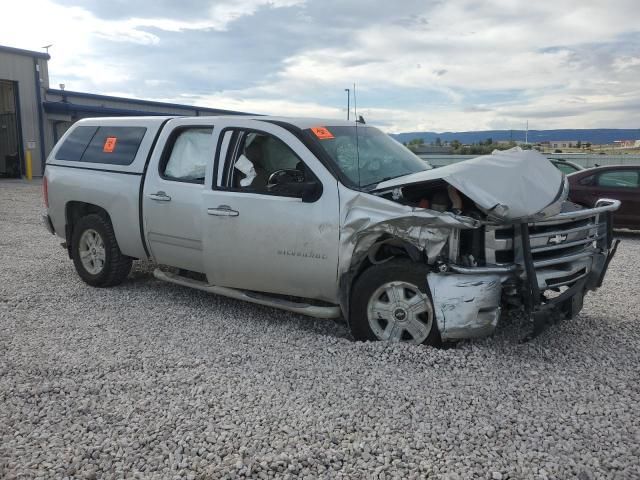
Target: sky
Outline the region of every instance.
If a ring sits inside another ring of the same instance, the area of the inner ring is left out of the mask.
[[[358,111],[365,119],[389,132],[524,129],[527,120],[531,129],[581,128],[640,128],[640,2],[636,0],[486,0],[368,0],[19,0],[3,4],[0,44],[35,50],[51,43],[49,69],[52,88],[63,82],[68,90],[173,102],[283,116],[346,117],[347,89],[356,83]]]

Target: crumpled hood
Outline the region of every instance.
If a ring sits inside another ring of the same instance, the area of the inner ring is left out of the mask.
[[[504,221],[510,221],[537,216],[545,217],[559,213],[561,206],[567,195],[564,176],[556,167],[537,151],[525,150],[516,147],[505,151],[495,151],[491,154],[439,168],[416,173],[383,182],[377,185],[376,191],[387,190],[398,187],[437,180],[442,180],[450,184],[475,202],[479,208],[489,215]]]

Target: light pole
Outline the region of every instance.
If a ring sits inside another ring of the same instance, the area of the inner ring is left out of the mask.
[[[345,90],[347,93],[347,121],[349,120],[350,106],[350,90],[351,89],[347,88]]]

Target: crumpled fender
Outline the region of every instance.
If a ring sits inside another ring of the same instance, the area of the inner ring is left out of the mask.
[[[426,209],[415,208],[397,203],[374,195],[345,188],[340,190],[341,206],[341,228],[338,272],[339,284],[339,296],[341,308],[347,317],[350,286],[357,269],[369,250],[383,234],[406,242],[425,253],[429,263],[433,263],[446,244],[452,229],[479,228],[483,223],[475,219],[446,212],[442,213]]]

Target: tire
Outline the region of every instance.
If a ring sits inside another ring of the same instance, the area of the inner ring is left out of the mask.
[[[72,238],[72,257],[77,272],[84,282],[95,287],[107,287],[120,284],[129,274],[132,264],[132,258],[122,254],[117,243],[114,231],[110,221],[97,214],[90,214],[80,219],[74,226]]]
[[[439,346],[441,342],[434,313],[433,304],[427,288],[427,274],[429,270],[426,265],[403,259],[399,259],[372,266],[363,272],[356,281],[352,290],[349,324],[352,334],[356,340],[367,341],[367,340],[398,341]]]

